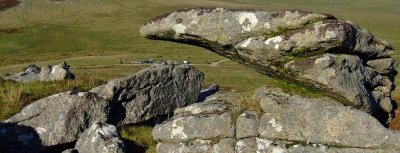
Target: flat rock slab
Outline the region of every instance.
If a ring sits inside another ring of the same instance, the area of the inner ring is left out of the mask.
[[[261,73],[282,79],[291,80],[316,89],[346,105],[365,111],[377,117],[382,116],[388,117],[393,110],[391,93],[394,88],[394,78],[397,73],[395,69],[396,63],[392,56],[395,50],[389,43],[376,37],[366,30],[349,21],[340,20],[331,15],[300,11],[287,11],[273,12],[257,10],[214,8],[196,8],[180,10],[154,18],[141,27],[140,31],[143,37],[151,39],[167,40],[199,46],[206,48],[221,55],[253,68]]]

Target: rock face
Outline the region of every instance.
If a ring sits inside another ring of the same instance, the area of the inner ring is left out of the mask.
[[[195,102],[199,94],[204,77],[203,73],[186,64],[168,63],[158,64],[127,77],[113,80],[102,86],[92,89],[91,92],[95,93],[114,104],[115,104],[112,113],[113,122],[116,124],[128,124],[142,122],[160,115],[164,115],[174,111],[176,108],[186,106]]]
[[[41,68],[33,64],[29,65],[25,71],[21,72],[9,77],[5,77],[4,79],[9,80],[13,80],[13,81],[25,83],[37,81],[51,81],[69,79],[75,79],[75,76],[71,72],[69,69],[70,66],[65,63],[67,62],[64,62],[57,65],[52,66],[48,65]]]
[[[76,144],[75,149],[76,150],[80,153],[122,153],[126,152],[125,149],[122,139],[118,136],[118,132],[115,126],[108,124],[97,122],[84,132],[82,134],[78,140]]]
[[[393,109],[391,97],[391,93],[394,88],[393,78],[397,73],[395,69],[396,63],[391,56],[394,52],[394,48],[385,41],[375,37],[369,32],[351,22],[338,19],[330,15],[299,11],[290,11],[274,12],[251,10],[238,10],[219,8],[198,8],[177,11],[152,19],[141,28],[140,32],[145,38],[167,40],[200,46],[253,68],[264,74],[297,82],[312,88],[317,89],[346,105],[351,106],[378,116],[383,112],[390,113]]]
[[[77,141],[85,130],[97,122],[107,123],[115,125],[121,125],[140,122],[173,112],[176,108],[186,106],[196,102],[205,75],[191,66],[184,64],[179,64],[170,62],[152,66],[128,77],[113,80],[104,85],[95,88],[88,92],[68,92],[57,94],[51,96],[37,101],[27,106],[19,113],[4,121],[0,126],[0,146],[9,146],[8,150],[19,152],[40,152],[47,147],[52,146],[60,145]],[[91,149],[87,146],[80,146],[78,144],[76,149]],[[99,124],[92,128],[97,128],[101,131],[103,126]],[[101,141],[92,145],[103,145],[100,138]],[[107,125],[103,125],[107,129],[113,128]],[[87,132],[86,135],[92,135],[92,132]],[[83,141],[87,141],[83,137]]]
[[[210,152],[208,153],[225,152],[229,153],[234,152],[240,153],[245,152],[276,153],[291,152],[295,153],[304,152],[330,152],[334,153],[339,152],[347,153],[360,152],[371,152],[391,153],[400,151],[400,133],[389,130],[384,127],[374,118],[370,115],[366,113],[344,105],[337,101],[327,97],[319,98],[308,98],[286,93],[277,88],[262,87],[258,89],[253,97],[254,101],[259,102],[263,112],[255,112],[236,107],[231,102],[218,99],[209,100],[203,103],[195,104],[182,108],[177,109],[173,118],[157,126],[153,130],[153,136],[155,140],[159,142],[157,146],[157,152],[161,153],[166,152]]]

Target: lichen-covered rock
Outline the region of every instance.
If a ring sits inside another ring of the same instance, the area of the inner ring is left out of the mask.
[[[191,66],[186,64],[179,64],[170,62],[172,63],[157,64],[143,70],[142,70],[135,74],[127,77],[113,80],[102,86],[97,87],[91,90],[91,92],[95,93],[114,104],[111,114],[113,119],[112,123],[117,124],[126,124],[137,123],[148,120],[160,115],[165,115],[172,112],[177,108],[189,105],[196,102],[204,79],[204,74]]]
[[[307,87],[319,89],[327,95],[346,105],[352,106],[370,113],[377,117],[386,111],[386,115],[393,110],[388,101],[392,101],[390,94],[393,90],[396,62],[390,57],[394,52],[394,48],[387,42],[376,37],[366,30],[350,22],[337,19],[330,15],[299,11],[289,11],[273,12],[254,10],[226,9],[221,8],[196,8],[177,11],[152,19],[140,29],[141,35],[147,38],[173,41],[200,46],[251,67],[264,74],[283,79],[291,80],[306,85]]]
[[[8,136],[6,137],[1,137],[0,139],[7,139],[18,140],[18,145],[15,145],[17,149],[23,146],[34,146],[39,143],[42,147],[59,145],[69,143],[77,140],[79,136],[84,130],[92,125],[95,121],[107,122],[110,109],[110,104],[105,100],[92,93],[76,93],[66,92],[64,93],[56,94],[46,98],[37,101],[27,106],[19,113],[4,121],[5,124],[18,124],[18,125],[32,128],[33,130],[26,132],[18,132],[20,128],[10,128],[7,126],[4,127],[0,124],[0,128],[15,134],[12,135],[0,135],[1,136]],[[32,149],[28,152],[38,152],[40,151]],[[36,135],[39,138],[33,137]],[[37,139],[41,140],[38,143]]]
[[[76,150],[80,153],[122,153],[126,152],[126,150],[123,142],[121,138],[119,137],[118,132],[115,126],[108,124],[97,122],[96,122],[89,128],[82,133],[75,146],[75,150]]]
[[[17,73],[15,75],[3,78],[6,80],[13,80],[13,81],[25,83],[37,81],[52,81],[68,79],[75,79],[75,77],[69,69],[70,66],[65,63],[67,62],[64,62],[57,65],[52,66],[50,65],[44,66],[40,68],[33,64],[29,65],[25,71]]]
[[[363,152],[370,153],[374,152],[385,153],[392,153],[400,151],[400,133],[387,129],[376,119],[367,113],[342,104],[330,98],[324,97],[312,98],[304,97],[290,93],[285,92],[278,88],[272,88],[265,86],[258,89],[253,96],[253,102],[259,102],[263,112],[254,112],[247,110],[241,109],[231,103],[227,102],[225,97],[221,99],[216,98],[182,108],[177,109],[173,118],[157,126],[153,130],[153,136],[154,140],[158,141],[157,152],[201,152],[218,153],[222,149],[216,150],[216,145],[219,148],[231,148],[229,152],[244,153],[256,152],[263,153],[297,153],[301,152],[320,153],[326,152],[331,153],[343,152],[344,153],[354,153]],[[225,131],[234,131],[236,134],[231,134]]]

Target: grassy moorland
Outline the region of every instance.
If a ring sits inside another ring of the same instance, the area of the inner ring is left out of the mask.
[[[388,41],[395,46],[398,52],[400,48],[400,9],[400,0],[355,0],[351,1],[345,0],[326,1],[322,0],[215,0],[198,0],[194,1],[182,0],[87,0],[70,0],[66,1],[40,0],[29,0],[17,7],[6,9],[1,4],[8,1],[7,7],[14,5],[15,0],[4,0],[0,0],[0,75],[11,74],[21,70],[30,63],[35,63],[41,66],[48,64],[55,64],[65,60],[72,66],[72,70],[78,77],[78,81],[66,82],[33,83],[24,85],[7,82],[0,83],[0,120],[5,118],[19,111],[22,107],[30,102],[57,92],[73,89],[87,90],[101,82],[133,73],[146,67],[145,65],[130,65],[131,60],[142,60],[148,58],[163,60],[190,60],[195,66],[206,74],[206,84],[218,83],[226,90],[249,93],[263,84],[272,84],[313,96],[317,94],[288,83],[277,82],[250,69],[230,61],[222,63],[217,67],[213,67],[206,64],[225,59],[202,48],[169,42],[153,41],[142,38],[139,33],[139,27],[151,18],[170,11],[187,7],[215,7],[252,8],[270,10],[277,10],[298,9],[333,14],[339,18],[350,20],[368,29],[377,36]],[[143,135],[150,135],[149,127],[132,126],[120,131],[125,138],[132,140],[145,147],[154,148],[154,144],[149,137],[139,137]],[[400,100],[400,91],[394,91],[394,97]],[[395,122],[394,128],[400,129],[400,122]],[[395,85],[400,85],[399,77]],[[400,59],[398,53],[395,58]]]

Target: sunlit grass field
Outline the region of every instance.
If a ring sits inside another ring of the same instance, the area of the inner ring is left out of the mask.
[[[225,62],[218,67],[207,66],[206,64],[225,59],[203,48],[169,42],[148,40],[140,36],[139,31],[140,26],[153,17],[178,9],[190,7],[218,7],[241,8],[253,8],[274,11],[280,10],[297,9],[332,14],[339,18],[350,20],[369,30],[378,37],[387,40],[399,51],[400,47],[400,0],[334,0],[330,1],[320,0],[193,0],[87,0],[69,0],[63,1],[41,0],[27,0],[24,5],[0,11],[0,75],[12,74],[21,70],[32,62],[40,66],[51,64],[56,64],[62,61],[67,61],[78,78],[76,82],[37,83],[25,85],[20,85],[13,83],[0,83],[0,108],[11,107],[6,113],[0,114],[3,119],[19,111],[23,106],[30,102],[57,92],[78,88],[82,90],[87,90],[101,81],[104,81],[132,74],[148,66],[128,64],[133,60],[143,60],[149,58],[153,58],[157,60],[187,60],[192,62],[194,66],[206,74],[205,84],[217,83],[226,89],[248,93],[265,84],[271,84],[273,80],[250,69],[231,61]],[[121,131],[125,138],[146,143],[139,143],[144,146],[155,145],[149,140],[136,140],[138,135],[151,131],[145,128],[144,132],[134,132],[143,128],[133,127]],[[7,94],[11,93],[22,96],[19,98],[1,97],[2,92]],[[400,97],[397,89],[394,93],[394,97]],[[396,85],[400,85],[399,76],[396,81]],[[400,56],[396,53],[395,58],[399,60]],[[87,80],[91,80],[92,84],[86,84]],[[17,102],[11,103],[7,98]],[[289,84],[285,86],[292,88]],[[53,84],[62,84],[58,86]]]

